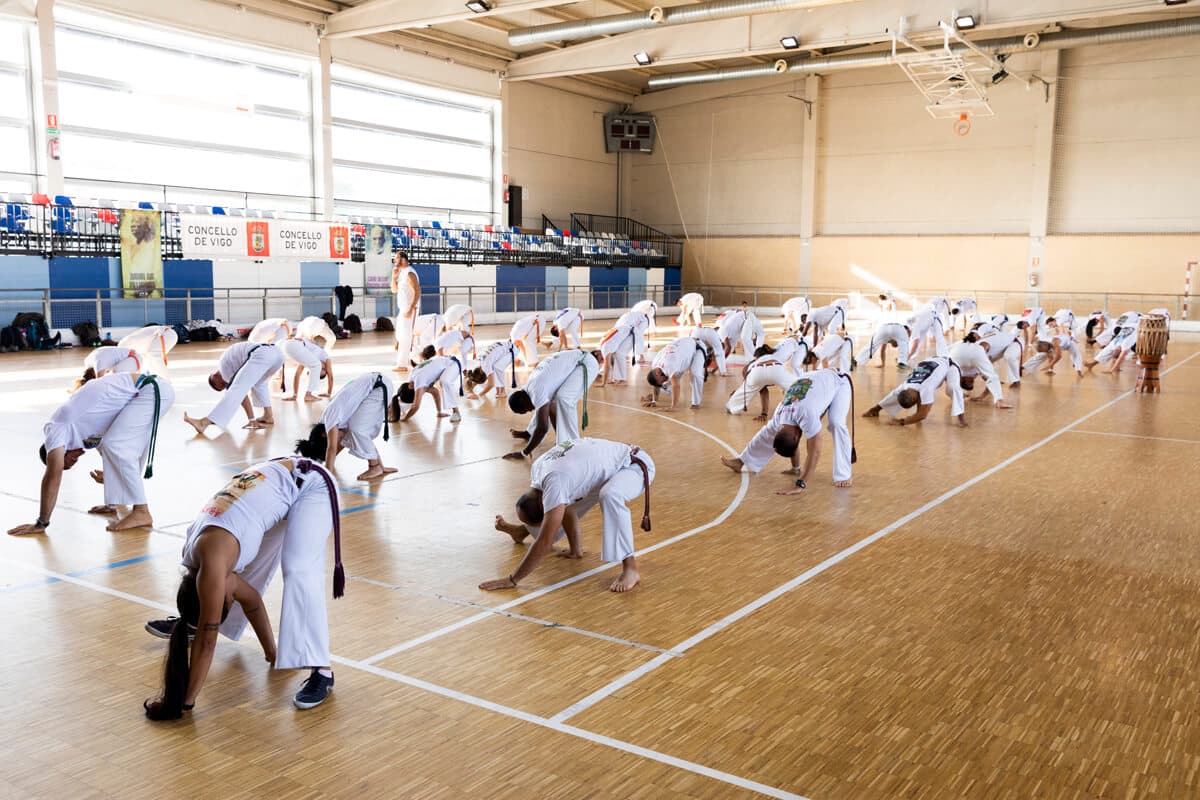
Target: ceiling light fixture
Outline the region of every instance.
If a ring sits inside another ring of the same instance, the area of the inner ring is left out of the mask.
[[[652,63],[653,59],[648,53],[642,51],[634,54],[634,59],[639,66],[648,66]]]
[[[1189,0],[1163,0],[1165,6],[1178,6],[1187,4]]]
[[[469,0],[465,4],[468,9],[475,13],[483,13],[491,10],[491,7],[487,0]]]
[[[974,29],[977,25],[977,21],[975,16],[970,14],[955,15],[954,22],[955,28],[959,30],[967,30]]]
[[[793,35],[788,36],[785,36],[780,39],[780,45],[786,50],[791,50],[798,49],[800,46],[799,38]]]

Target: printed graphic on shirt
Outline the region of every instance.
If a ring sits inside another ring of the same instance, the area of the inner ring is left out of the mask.
[[[83,438],[83,449],[95,449],[101,442],[103,437],[97,436]]]
[[[216,494],[202,510],[202,513],[212,516],[219,516],[227,510],[239,499],[245,494],[260,485],[265,479],[265,475],[259,471],[238,473],[225,487]]]
[[[934,372],[939,366],[938,362],[932,361],[921,361],[913,370],[906,382],[910,384],[920,384],[925,382]]]
[[[812,385],[811,379],[800,379],[793,383],[788,389],[784,396],[783,405],[787,406],[804,399]]]

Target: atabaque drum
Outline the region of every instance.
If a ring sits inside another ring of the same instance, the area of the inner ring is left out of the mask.
[[[1145,315],[1140,318],[1137,333],[1137,341],[1136,350],[1140,366],[1136,387],[1139,392],[1148,393],[1157,393],[1161,391],[1159,373],[1160,363],[1167,350],[1168,332],[1168,319],[1161,315]]]

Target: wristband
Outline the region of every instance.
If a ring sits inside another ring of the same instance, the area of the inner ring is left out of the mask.
[[[44,519],[39,516],[35,521],[35,526],[43,528],[47,528],[50,523],[50,519]]]
[[[183,704],[180,708],[184,711],[192,711],[194,708],[194,703],[189,704]]]
[[[802,479],[798,479],[794,482],[796,487],[802,489],[806,489],[806,482]]]

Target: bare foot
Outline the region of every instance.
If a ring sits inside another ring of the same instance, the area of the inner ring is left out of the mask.
[[[744,466],[744,464],[740,458],[735,458],[721,457],[721,463],[735,473],[739,473],[740,474]]]
[[[153,526],[153,520],[148,510],[138,510],[136,509],[125,517],[119,520],[115,520],[105,528],[110,531],[121,531],[136,528],[147,528]]]
[[[845,480],[843,481],[835,481],[833,485],[837,488],[849,488],[852,484],[852,480]]]
[[[190,417],[185,410],[184,417],[184,421],[192,427],[194,428],[197,434],[202,435],[210,423],[208,422],[207,418],[202,418],[198,419]]]
[[[528,440],[532,437],[529,432],[525,430],[514,429],[510,429],[510,432],[513,438],[524,440]]]
[[[381,477],[387,474],[397,473],[397,469],[385,467],[379,465],[371,467],[366,471],[356,477],[356,480],[368,480]]]
[[[304,399],[305,402],[317,402],[320,398],[310,392],[306,392]]]
[[[471,399],[479,399],[479,397],[476,393],[472,391],[473,392],[467,392],[465,395],[466,398]]]
[[[295,402],[298,398],[294,395],[292,396],[286,396],[280,399],[285,402]]]
[[[753,419],[757,422],[766,422],[769,417],[765,414],[756,415]]]
[[[1001,409],[1010,409],[1014,407],[1004,401],[998,401],[995,405],[996,408]]]
[[[256,420],[250,420],[244,426],[243,424],[243,429],[252,430],[257,430],[264,429],[266,426]]]
[[[274,424],[273,417],[262,416],[256,419],[259,424],[263,426],[270,426]]]
[[[568,548],[555,548],[555,553],[559,558],[574,559],[581,559],[584,555],[584,551],[575,551]]]
[[[89,508],[87,513],[99,515],[113,515],[117,514],[117,510],[116,506],[110,505],[99,505]]]
[[[508,460],[525,460],[526,456],[523,451],[513,451],[502,456],[503,459]]]
[[[862,416],[865,418],[874,418],[878,417],[880,413],[879,409],[872,408],[865,412]]]
[[[620,575],[612,581],[609,587],[610,591],[619,593],[631,591],[640,583],[640,575],[636,568],[628,567],[624,567]]]

